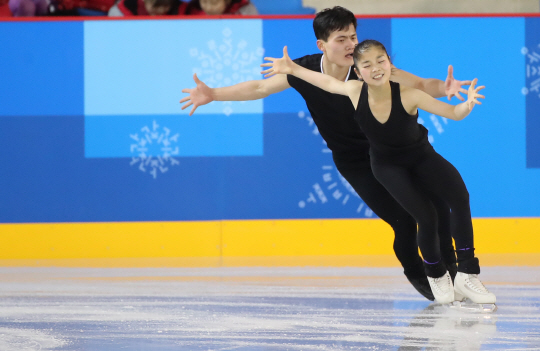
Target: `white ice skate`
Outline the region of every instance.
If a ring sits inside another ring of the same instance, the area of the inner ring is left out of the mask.
[[[477,274],[469,274],[458,272],[454,281],[455,299],[453,306],[473,312],[480,312],[489,313],[497,311],[497,306],[495,305],[496,297],[493,293],[489,292],[478,278]]]
[[[444,275],[438,278],[427,277],[432,291],[436,301],[441,304],[446,304],[454,302],[454,289],[450,275],[447,271]]]

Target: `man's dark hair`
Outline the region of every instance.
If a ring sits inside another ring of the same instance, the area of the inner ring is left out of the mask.
[[[332,32],[347,29],[352,23],[356,30],[357,22],[356,18],[352,12],[340,6],[336,6],[334,7],[325,9],[317,13],[313,23],[313,27],[316,38],[325,41],[327,41]]]

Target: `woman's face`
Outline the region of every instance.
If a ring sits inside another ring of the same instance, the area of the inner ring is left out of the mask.
[[[230,2],[230,0],[200,0],[200,5],[202,10],[208,15],[220,15],[224,13],[226,9]]]
[[[367,84],[378,85],[384,84],[389,80],[391,73],[391,63],[385,51],[378,47],[372,47],[362,53],[357,63],[357,67],[356,67],[362,78]]]

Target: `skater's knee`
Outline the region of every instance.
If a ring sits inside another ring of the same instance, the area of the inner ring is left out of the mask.
[[[432,212],[428,212],[426,216],[419,217],[417,218],[419,231],[424,231],[437,233],[438,223],[437,215],[435,211]]]
[[[396,239],[404,238],[408,240],[415,238],[417,230],[417,225],[416,221],[412,216],[408,215],[404,215],[396,219],[391,225],[394,231]]]
[[[451,209],[459,208],[465,206],[469,206],[470,198],[468,190],[466,188],[461,191],[453,192],[450,196],[450,201],[449,201]]]

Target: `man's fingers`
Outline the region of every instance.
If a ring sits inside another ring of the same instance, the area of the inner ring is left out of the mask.
[[[269,69],[261,71],[261,74],[264,74],[262,75],[274,72],[273,68],[269,68]]]
[[[470,85],[471,83],[471,81],[469,80],[465,81],[460,81],[460,82],[461,87],[463,85]]]
[[[460,88],[459,91],[460,93],[467,94],[468,92],[468,90],[463,88]]]
[[[187,96],[183,98],[178,102],[182,103],[187,101],[190,100],[190,96]]]
[[[275,73],[269,73],[263,76],[265,77],[266,78],[276,75],[275,74]]]
[[[453,67],[454,66],[450,65],[448,67],[448,77],[452,79],[453,79]]]
[[[465,100],[459,93],[458,91],[455,95],[456,97],[457,98],[461,101],[465,101]]]
[[[283,55],[284,57],[288,57],[288,51],[287,46],[284,46],[283,51]]]
[[[195,74],[194,72],[193,78],[194,80],[197,84],[201,82],[197,76],[196,72]]]
[[[195,111],[197,108],[197,106],[193,106],[193,107],[190,112],[189,115],[190,116],[192,116]]]

